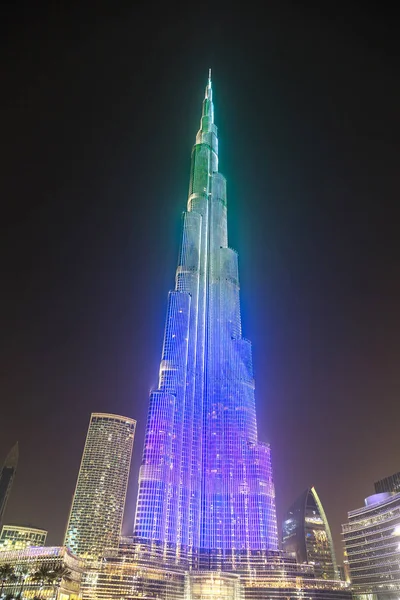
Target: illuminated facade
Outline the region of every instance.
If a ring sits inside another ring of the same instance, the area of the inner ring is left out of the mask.
[[[0,535],[0,551],[11,550],[23,550],[31,546],[44,546],[47,538],[47,531],[30,527],[17,526],[13,525],[4,525]]]
[[[141,600],[145,599],[170,600],[184,600],[185,580],[185,571],[169,568],[160,568],[156,565],[147,565],[141,564],[128,554],[118,554],[113,557],[109,557],[97,563],[92,563],[86,571],[82,581],[82,594],[83,600]]]
[[[32,600],[39,598],[43,600],[81,600],[80,588],[84,565],[83,561],[74,556],[66,547],[31,547],[24,550],[16,551],[17,550],[0,552],[0,565],[11,565],[15,577],[4,580],[3,593],[5,597]],[[41,580],[34,576],[42,567],[51,571],[63,566],[68,572],[68,576],[57,579]]]
[[[185,589],[185,600],[244,600],[244,590],[238,574],[230,573],[226,573],[218,571],[193,571],[186,574]]]
[[[145,560],[134,544],[129,549],[129,541],[121,547],[111,552],[96,564],[92,563],[84,576],[81,589],[83,600],[141,600],[145,598],[156,598],[160,600],[333,600],[351,600],[351,593],[347,584],[339,580],[329,581],[315,578],[312,565],[298,564],[295,558],[278,551],[269,551],[254,553],[252,559],[252,568],[226,572],[218,570],[186,570],[180,567],[172,567]]]
[[[7,456],[4,464],[0,472],[0,524],[2,522],[9,497],[16,472],[18,461],[18,443],[16,443]]]
[[[91,417],[66,533],[65,545],[79,556],[96,559],[101,556],[107,547],[114,547],[118,545],[120,536],[130,468],[136,421],[126,417],[111,414],[93,413]]]
[[[331,532],[324,510],[314,487],[304,492],[290,508],[283,523],[283,549],[288,552],[295,553],[298,562],[312,564],[314,567],[315,577],[331,580],[339,578]]]
[[[396,494],[386,492],[376,494],[367,498],[364,507],[348,512],[348,522],[342,526],[343,536],[349,567],[354,597],[363,600],[397,600],[400,595],[400,493]]]
[[[135,538],[145,547],[157,548],[180,562],[186,555],[193,563],[218,568],[226,568],[258,551],[274,550],[278,547],[274,492],[269,445],[258,441],[256,418],[251,343],[242,336],[237,253],[228,246],[226,179],[218,172],[218,140],[214,114],[210,74],[204,97],[200,126],[193,149],[187,209],[183,216],[183,230],[174,290],[169,293],[164,339],[159,374],[158,388],[151,393],[139,485],[134,532]]]

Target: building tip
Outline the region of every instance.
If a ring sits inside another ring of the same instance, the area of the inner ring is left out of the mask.
[[[7,456],[4,464],[9,467],[14,466],[17,464],[19,455],[19,447],[18,442],[16,442],[9,452]]]
[[[208,73],[208,79],[207,84],[205,90],[205,99],[211,101],[212,99],[212,91],[211,72],[211,68],[209,68]]]

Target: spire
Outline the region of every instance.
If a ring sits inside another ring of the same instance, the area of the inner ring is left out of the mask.
[[[214,123],[214,109],[212,97],[212,90],[211,71],[211,67],[208,72],[208,77],[207,84],[205,90],[205,96],[203,101],[202,110],[202,116],[200,126],[200,130],[197,137],[197,143],[201,143],[201,142],[206,140],[202,138],[203,135],[211,133],[212,130],[215,129],[214,133],[216,136],[216,131]],[[209,139],[207,142],[208,143],[213,146]]]
[[[212,101],[212,91],[211,72],[211,68],[209,68],[207,85],[205,91],[205,100],[209,100]]]

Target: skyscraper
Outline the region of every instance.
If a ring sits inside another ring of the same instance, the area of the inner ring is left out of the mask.
[[[298,562],[312,564],[314,567],[315,577],[332,580],[339,578],[331,532],[324,510],[314,487],[304,491],[289,509],[283,524],[283,549],[288,552],[295,553]]]
[[[118,547],[120,536],[130,468],[136,421],[130,418],[111,414],[92,413],[69,518],[65,540],[65,544],[77,555],[95,559],[101,557],[106,548]]]
[[[7,456],[4,464],[0,472],[0,524],[1,524],[5,511],[7,503],[9,497],[16,472],[18,461],[18,441],[12,448]]]
[[[139,542],[153,548],[157,547],[179,560],[183,557],[208,557],[212,564],[225,567],[254,552],[276,550],[278,545],[273,481],[269,445],[258,440],[256,418],[251,343],[242,336],[237,253],[228,246],[226,181],[218,169],[218,140],[214,114],[210,72],[206,88],[199,130],[193,147],[187,210],[183,216],[183,230],[174,290],[169,293],[158,386],[151,394],[139,485],[134,534]]]
[[[374,483],[375,492],[377,493],[392,492],[396,493],[400,492],[400,471],[394,474],[384,478]]]

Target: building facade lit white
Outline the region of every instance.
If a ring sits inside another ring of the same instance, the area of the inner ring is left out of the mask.
[[[91,417],[66,533],[65,545],[79,556],[96,559],[102,556],[106,548],[117,546],[120,538],[132,453],[136,421],[130,418],[111,414],[93,413]]]
[[[2,590],[3,596],[11,598],[23,598],[27,600],[38,598],[42,600],[81,600],[81,581],[84,568],[84,561],[75,556],[70,550],[64,547],[30,547],[23,550],[7,550],[0,553],[0,566],[5,565],[11,567],[13,576],[2,581]],[[51,579],[51,572],[59,568],[66,569],[66,575],[59,578]],[[41,568],[49,573],[48,579],[40,580],[36,575]]]
[[[0,551],[11,550],[23,550],[31,546],[44,546],[45,544],[48,532],[45,530],[29,527],[13,525],[3,525],[0,536]]]

